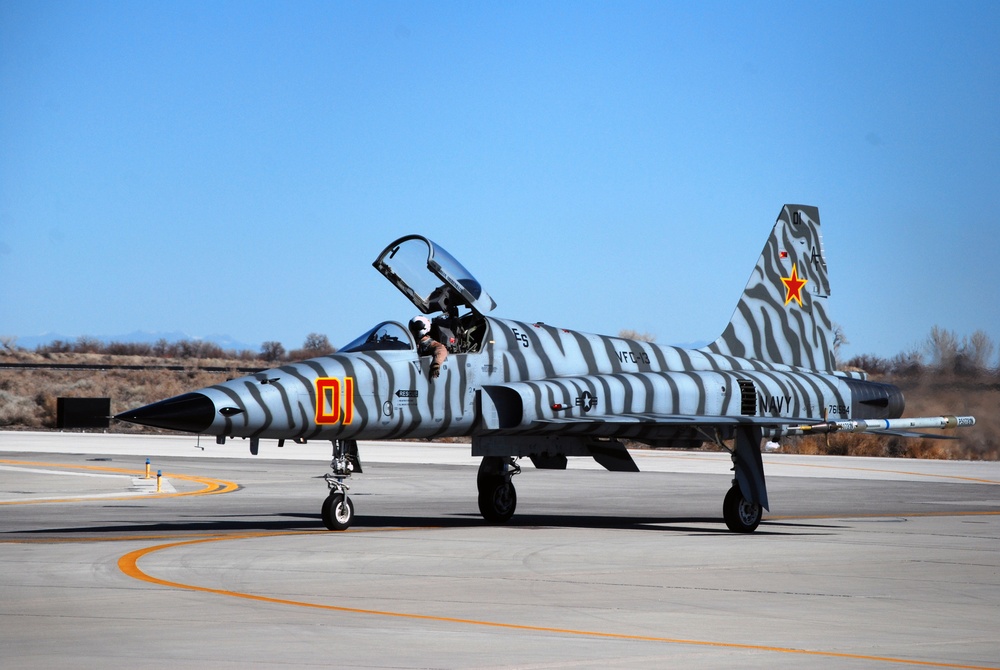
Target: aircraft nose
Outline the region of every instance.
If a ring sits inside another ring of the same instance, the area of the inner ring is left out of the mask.
[[[199,433],[208,429],[214,421],[216,410],[214,403],[209,397],[201,393],[194,392],[185,394],[118,414],[114,418],[138,424],[174,430]]]

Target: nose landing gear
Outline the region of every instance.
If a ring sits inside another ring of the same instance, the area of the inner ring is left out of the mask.
[[[362,472],[357,453],[357,445],[355,440],[333,440],[333,456],[331,462],[331,472],[323,476],[330,490],[329,494],[323,503],[321,510],[322,519],[326,529],[339,531],[346,530],[352,523],[354,516],[354,506],[347,494],[349,487],[345,482],[354,471]]]

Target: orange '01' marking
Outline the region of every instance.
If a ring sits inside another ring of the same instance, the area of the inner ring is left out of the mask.
[[[352,377],[341,378],[324,378],[316,378],[316,404],[315,423],[319,425],[335,424],[341,421],[341,409],[343,406],[343,425],[350,425],[353,420],[353,405],[354,381]],[[343,402],[340,394],[343,388]]]

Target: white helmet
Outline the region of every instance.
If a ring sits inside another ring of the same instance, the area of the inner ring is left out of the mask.
[[[409,323],[409,329],[417,339],[429,334],[431,327],[431,322],[426,316],[419,315],[412,318]]]

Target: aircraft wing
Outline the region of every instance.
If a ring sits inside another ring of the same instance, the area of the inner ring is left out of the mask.
[[[473,455],[489,455],[491,448],[498,442],[508,449],[522,449],[536,461],[535,452],[553,452],[568,455],[590,455],[607,469],[618,471],[639,471],[623,444],[614,440],[598,445],[582,436],[614,435],[649,440],[711,441],[715,438],[702,429],[726,429],[735,439],[733,452],[735,477],[747,497],[768,509],[768,502],[759,447],[762,433],[767,428],[787,427],[791,424],[805,425],[814,421],[809,419],[731,415],[709,415],[642,413],[597,414],[591,410],[584,411],[583,416],[536,416],[527,421],[522,420],[518,427],[529,432],[546,429],[565,436],[550,438],[556,441],[540,447],[529,443],[540,438],[513,436],[481,438],[473,441]],[[486,424],[499,426],[511,422],[517,414],[504,400],[504,394],[494,392],[490,397],[495,403],[490,411],[495,413]],[[582,451],[576,451],[567,441],[580,440]],[[558,412],[557,406],[553,405],[550,410]]]
[[[701,427],[752,426],[763,428],[820,423],[820,420],[782,417],[736,416],[690,415],[679,415],[644,413],[640,414],[588,415],[580,417],[560,417],[537,419],[534,423],[538,425],[567,425],[595,423],[612,424],[647,424],[651,426],[670,426],[694,428]]]
[[[535,420],[535,425],[564,425],[568,426],[587,424],[627,425],[632,424],[663,427],[694,428],[716,428],[738,426],[749,426],[761,428],[787,427],[791,434],[808,434],[811,430],[818,434],[836,431],[822,429],[829,424],[817,419],[777,417],[742,416],[680,415],[652,414],[644,414],[600,415],[577,417],[560,417]],[[854,430],[848,432],[863,432],[909,438],[945,439],[949,440],[960,439],[956,435],[920,432],[887,428],[866,427],[863,431]]]
[[[727,429],[726,434],[738,428],[763,431],[793,426],[804,426],[821,422],[814,417],[743,414],[738,412],[750,401],[756,411],[757,395],[753,388],[743,392],[736,378],[714,372],[690,374],[634,373],[556,378],[527,382],[514,382],[482,386],[481,407],[484,427],[488,430],[504,431],[508,434],[529,433],[540,430],[556,433],[562,427],[574,434],[614,435],[639,439],[670,438],[707,428]],[[720,398],[706,399],[710,387]],[[739,389],[724,399],[727,387]],[[714,403],[714,409],[702,407]]]

